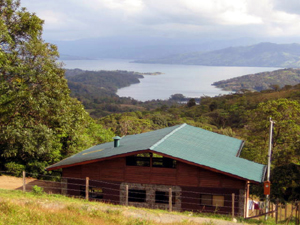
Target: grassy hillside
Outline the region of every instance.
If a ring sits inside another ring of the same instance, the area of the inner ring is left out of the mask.
[[[175,212],[171,213],[161,210],[145,209],[106,204],[97,202],[88,202],[84,200],[65,197],[60,195],[52,195],[29,193],[23,193],[20,191],[12,191],[0,189],[0,215],[1,219],[0,224],[39,224],[55,224],[59,225],[68,224],[85,224],[89,225],[94,224],[111,224],[138,225],[147,224],[151,225],[158,224],[188,224],[217,225],[242,224],[240,223],[230,223],[231,217],[229,216],[224,216],[212,215],[209,219],[208,215],[200,217],[200,214],[192,214],[191,212],[183,213]],[[267,224],[272,224],[271,221]]]
[[[239,47],[232,47],[214,51],[206,52],[198,52],[176,55],[170,56],[170,57],[151,59],[153,60],[141,60],[135,62],[146,63],[154,63],[177,64],[190,64],[195,65],[218,66],[239,66],[262,67],[280,67],[291,68],[300,67],[300,44],[281,44],[265,43],[261,43],[256,45]]]

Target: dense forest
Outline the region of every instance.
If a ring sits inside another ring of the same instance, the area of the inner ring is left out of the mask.
[[[65,71],[57,61],[59,55],[56,46],[43,41],[42,36],[43,21],[34,14],[27,12],[25,8],[21,8],[19,0],[5,0],[0,2],[0,28],[1,32],[0,39],[0,171],[6,170],[17,175],[24,170],[33,173],[41,174],[45,173],[45,167],[94,144],[109,141],[114,136],[113,132],[105,129],[88,115],[83,106],[77,99],[70,97],[70,92],[64,75]]]
[[[129,97],[119,97],[116,93],[119,88],[125,87],[140,82],[139,79],[141,79],[145,76],[160,75],[160,72],[150,73],[141,73],[129,71],[123,71],[119,70],[115,71],[91,71],[76,69],[69,70],[65,70],[66,78],[68,81],[68,85],[71,91],[71,96],[76,98],[81,101],[85,108],[93,118],[99,118],[114,113],[129,112],[133,111],[148,110],[154,109],[163,105],[173,105],[180,101],[186,101],[189,99],[181,94],[175,94],[171,96],[168,101],[156,100],[141,102]]]

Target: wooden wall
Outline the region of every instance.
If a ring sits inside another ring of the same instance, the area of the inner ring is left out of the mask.
[[[103,189],[103,200],[113,203],[119,204],[120,200],[120,186],[122,182],[133,183],[168,185],[180,186],[182,188],[181,195],[181,210],[187,210],[209,212],[215,212],[216,208],[212,206],[208,207],[203,207],[200,203],[200,198],[201,194],[224,195],[225,205],[217,209],[219,213],[223,213],[227,214],[231,212],[231,194],[235,193],[237,200],[239,197],[239,189],[245,189],[246,181],[241,180],[212,171],[177,161],[177,165],[175,169],[169,168],[146,167],[130,166],[126,166],[126,157],[114,159],[83,165],[70,167],[63,169],[63,177],[74,179],[68,179],[68,190],[68,194],[73,195],[80,195],[79,187],[85,185],[85,178],[89,177],[91,186],[100,187]],[[238,212],[241,203],[236,203],[234,212]],[[76,178],[81,178],[77,181]]]
[[[153,184],[173,185],[193,187],[204,187],[225,188],[244,189],[246,181],[244,181],[228,176],[202,168],[191,165],[181,162],[177,162],[176,169],[168,168],[146,167],[126,166],[126,157],[115,159],[77,166],[65,168],[63,170],[63,177],[83,178],[88,177],[92,180],[114,181],[119,182],[144,183]]]

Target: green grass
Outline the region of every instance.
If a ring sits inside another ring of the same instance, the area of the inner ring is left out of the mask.
[[[108,204],[88,202],[84,200],[71,198],[59,195],[49,195],[45,194],[39,195],[35,195],[32,193],[23,193],[20,191],[0,190],[0,225],[13,224],[55,224],[59,225],[70,224],[88,224],[130,224],[156,224],[145,220],[132,218],[123,216],[120,210],[114,208],[114,210],[97,210],[97,207],[101,207],[103,205],[108,206]]]
[[[133,217],[123,215],[125,211],[136,212],[142,210],[143,215],[146,214],[151,214],[153,218],[163,214],[177,215],[185,217],[179,222],[169,224],[197,224],[192,222],[186,218],[199,217],[203,217],[211,219],[207,222],[204,222],[203,225],[212,225],[217,224],[213,219],[231,220],[230,216],[214,214],[209,214],[185,212],[174,212],[170,213],[164,210],[154,209],[144,209],[132,207],[128,207],[117,205],[111,205],[106,203],[94,202],[89,202],[83,199],[72,198],[61,195],[52,195],[30,192],[23,193],[22,191],[8,190],[0,189],[0,225],[13,224],[55,224],[59,225],[70,224],[87,224],[91,225],[96,224],[104,224],[145,225],[159,224],[155,222],[147,220],[143,217],[137,219]],[[246,220],[237,218],[238,222],[260,224],[266,224],[271,225],[276,223],[272,220],[266,222],[263,220]]]

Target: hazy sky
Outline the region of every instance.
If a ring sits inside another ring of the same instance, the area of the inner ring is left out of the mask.
[[[94,37],[127,36],[167,37],[186,38],[229,38],[252,37],[257,38],[300,37],[300,0],[21,0],[21,5],[25,7],[31,12],[35,12],[41,18],[45,20],[44,31],[44,38],[47,40],[70,40]]]

